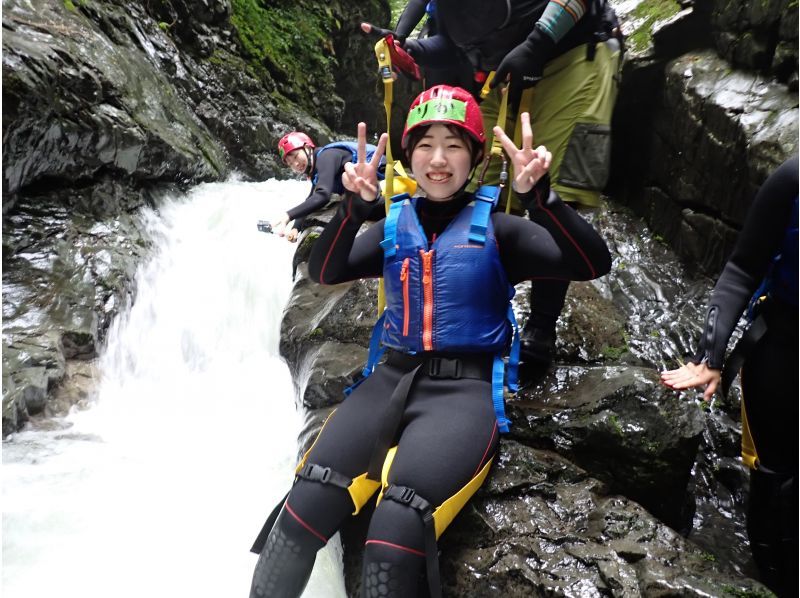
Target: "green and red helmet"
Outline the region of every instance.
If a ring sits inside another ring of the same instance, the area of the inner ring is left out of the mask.
[[[283,136],[278,143],[278,149],[281,160],[285,162],[286,157],[291,151],[308,146],[313,149],[315,145],[311,138],[305,133],[298,131],[293,131]]]
[[[484,131],[483,121],[480,109],[474,97],[467,91],[462,88],[445,85],[437,85],[419,94],[412,104],[407,117],[400,146],[406,151],[408,142],[408,136],[411,131],[420,126],[439,124],[451,125],[461,128],[476,142],[478,147],[483,148],[486,139]]]

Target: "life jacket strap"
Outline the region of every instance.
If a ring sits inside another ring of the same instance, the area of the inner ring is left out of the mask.
[[[499,353],[494,359],[493,365],[492,386],[492,399],[495,413],[497,420],[498,428],[501,433],[508,433],[510,420],[505,417],[504,394],[505,361]]]
[[[344,390],[345,396],[349,396],[362,382],[372,374],[377,363],[385,351],[385,348],[381,346],[381,340],[386,312],[384,311],[375,323],[371,334],[367,361],[361,373],[361,377],[353,384]]]
[[[518,375],[521,345],[519,327],[514,314],[513,307],[509,304],[507,316],[513,330],[513,335],[506,373],[506,382],[508,389],[511,393],[515,393],[519,391],[518,382]]]
[[[406,200],[410,198],[409,194],[405,193],[391,198],[391,206],[384,222],[384,239],[379,243],[384,252],[384,259],[388,259],[394,257],[397,249],[396,242],[398,222],[402,208]]]
[[[424,526],[426,569],[429,590],[431,598],[441,598],[441,582],[439,568],[434,515],[434,509],[429,502],[417,494],[415,490],[409,487],[390,484],[383,493],[383,498],[393,501],[417,511],[421,518]]]
[[[498,187],[489,185],[482,185],[474,195],[475,199],[471,219],[469,237],[469,242],[484,245],[486,240],[486,233],[488,229],[488,225],[491,212],[496,205],[501,191]]]

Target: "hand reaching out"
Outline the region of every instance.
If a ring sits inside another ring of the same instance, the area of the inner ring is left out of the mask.
[[[290,220],[288,213],[283,213],[279,219],[274,219],[271,223],[272,227],[272,231],[275,235],[283,237],[286,233],[286,228]]]
[[[388,137],[385,133],[381,135],[375,152],[369,162],[366,161],[366,123],[360,122],[358,126],[357,159],[356,163],[349,162],[345,164],[342,179],[343,186],[349,191],[360,196],[364,200],[370,202],[375,201],[379,194],[379,190],[377,174],[381,159],[384,153]]]
[[[683,365],[679,368],[661,372],[661,380],[662,384],[674,390],[683,390],[694,387],[705,386],[703,397],[705,401],[709,401],[713,398],[714,394],[720,383],[721,377],[721,370],[709,368],[706,363],[695,364],[690,362]]]
[[[501,127],[495,126],[493,130],[512,162],[515,175],[513,183],[513,189],[520,194],[526,193],[532,189],[539,180],[549,169],[552,159],[552,154],[543,145],[532,150],[533,136],[529,113],[523,111],[521,115],[522,129],[522,148],[517,148],[513,142],[505,133]]]

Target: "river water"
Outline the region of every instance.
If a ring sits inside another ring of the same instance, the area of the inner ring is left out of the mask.
[[[184,196],[167,198],[157,214],[147,214],[149,231],[157,241],[154,257],[138,269],[136,302],[112,326],[100,359],[99,391],[90,406],[36,428],[11,435],[3,444],[3,597],[8,598],[246,596],[257,556],[247,552],[268,513],[291,485],[300,423],[288,370],[278,353],[281,314],[291,289],[291,258],[294,247],[283,239],[256,231],[256,220],[272,218],[306,196],[308,182],[273,180],[261,183],[230,182],[201,185]],[[305,596],[315,598],[345,597],[340,571],[341,552],[334,541],[320,555]]]

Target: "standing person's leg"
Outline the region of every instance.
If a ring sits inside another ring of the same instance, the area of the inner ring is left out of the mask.
[[[550,62],[545,69],[542,81],[535,87],[530,107],[535,145],[545,145],[553,156],[550,172],[553,187],[566,203],[574,207],[595,207],[601,205],[600,194],[607,181],[610,162],[611,118],[617,92],[617,80],[620,58],[617,40],[597,44],[594,60],[587,60],[587,46],[579,46]],[[536,281],[532,284],[530,317],[522,333],[521,359],[526,364],[546,367],[551,362],[555,344],[557,320],[563,308],[569,285],[567,281]],[[532,212],[531,219],[537,221],[538,215]]]
[[[747,528],[753,555],[764,583],[780,596],[796,596],[798,592],[798,493],[797,486],[798,464],[798,386],[797,382],[798,360],[797,314],[792,322],[780,321],[769,323],[769,330],[749,356],[742,370],[743,421],[743,447],[750,441],[752,448],[742,453],[756,456],[756,461],[751,466],[750,492],[748,505]]]
[[[396,448],[391,451],[383,468],[389,485],[383,495],[370,523],[365,549],[362,596],[409,597],[423,594],[429,562],[432,568],[434,583],[438,583],[438,561],[427,559],[436,555],[435,541],[485,479],[498,443],[498,431],[491,396],[491,384],[487,381],[468,379],[432,379],[425,377],[419,379],[409,400],[402,433]],[[423,509],[426,504],[435,514],[432,521]]]
[[[346,518],[359,510],[380,485],[364,478],[381,423],[380,416],[402,372],[381,366],[346,399],[328,418],[314,443],[299,465],[295,482],[260,552],[251,587],[251,598],[271,597],[290,598],[300,595],[308,580],[318,551],[339,528]]]

